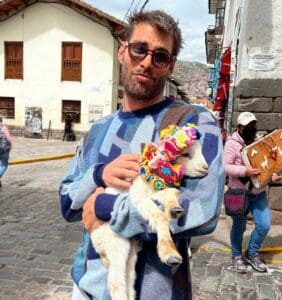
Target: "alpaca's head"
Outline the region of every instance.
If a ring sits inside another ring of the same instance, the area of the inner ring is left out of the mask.
[[[187,166],[184,166],[174,161],[184,152],[189,154],[189,147],[193,146],[196,140],[200,138],[200,134],[195,125],[193,124],[187,124],[186,126],[180,127],[172,125],[161,131],[159,144],[157,145],[151,143],[146,146],[143,151],[142,156],[140,173],[144,180],[150,183],[153,188],[159,190],[166,188],[168,186],[179,186],[184,173],[186,175]]]

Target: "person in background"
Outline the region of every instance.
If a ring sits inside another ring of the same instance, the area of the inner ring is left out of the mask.
[[[77,253],[72,270],[72,277],[74,281],[73,299],[85,299],[110,300],[107,288],[107,270],[102,263],[89,238],[89,233],[103,222],[109,221],[113,231],[127,238],[135,237],[139,242],[142,249],[139,253],[136,268],[136,289],[137,299],[148,300],[192,300],[191,279],[187,247],[190,238],[187,223],[192,221],[188,215],[190,203],[203,199],[211,203],[220,203],[223,193],[224,175],[221,137],[219,129],[210,112],[204,108],[173,100],[163,96],[166,80],[172,72],[182,44],[181,32],[176,21],[165,12],[157,10],[147,12],[143,11],[134,13],[129,17],[125,40],[121,45],[118,52],[118,58],[122,67],[121,74],[124,90],[123,107],[116,112],[95,122],[78,148],[76,157],[69,172],[60,185],[61,212],[67,221],[81,220],[83,207],[83,222],[85,229],[83,233],[83,242]],[[160,261],[156,249],[156,234],[150,232],[150,227],[142,218],[129,200],[127,192],[115,195],[105,193],[105,187],[114,187],[128,189],[139,173],[139,163],[142,147],[150,142],[157,143],[160,130],[171,124],[182,126],[188,123],[195,123],[201,134],[202,151],[210,167],[207,176],[200,178],[183,178],[181,189],[181,203],[187,213],[172,229],[179,253],[183,256],[183,263],[176,267],[167,266]]]
[[[68,141],[75,141],[75,135],[72,129],[72,124],[75,119],[76,119],[77,115],[76,113],[66,113],[65,116],[65,124],[63,138],[62,140],[64,141],[66,139]]]
[[[3,125],[3,119],[1,115],[0,116],[0,186],[1,188],[2,184],[1,180],[8,167],[8,164],[10,151],[12,147],[12,140],[11,136],[7,127]]]
[[[260,189],[250,186],[251,190],[248,196],[249,205],[248,210],[252,215],[254,220],[255,226],[251,234],[247,249],[244,256],[242,250],[243,235],[246,229],[247,219],[247,214],[232,216],[232,226],[230,236],[231,244],[232,266],[234,270],[240,273],[245,273],[247,270],[247,264],[251,265],[253,269],[259,272],[267,272],[267,268],[259,254],[259,250],[266,237],[271,225],[271,219],[267,196],[265,188]],[[243,112],[239,114],[237,121],[237,129],[232,135],[228,137],[224,147],[224,153],[225,171],[228,178],[228,187],[233,188],[242,188],[248,190],[251,183],[250,176],[255,176],[259,174],[261,170],[254,168],[245,166],[241,156],[241,148],[254,142],[257,137],[257,120],[255,115],[250,112]],[[273,173],[272,181],[276,181],[281,180],[282,176]]]

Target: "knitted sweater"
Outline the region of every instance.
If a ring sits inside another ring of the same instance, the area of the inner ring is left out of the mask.
[[[156,252],[156,235],[152,233],[148,224],[139,214],[128,198],[128,193],[123,193],[115,196],[104,194],[97,197],[95,208],[96,216],[103,220],[109,221],[112,229],[124,237],[134,237],[138,239],[142,248],[138,255],[136,288],[137,294],[137,299],[148,300],[160,299],[165,300],[178,300],[191,299],[191,285],[189,265],[187,254],[187,242],[190,238],[189,229],[199,226],[205,221],[210,220],[220,208],[223,195],[224,175],[222,156],[222,146],[219,129],[209,111],[203,108],[182,103],[166,98],[162,102],[145,109],[128,112],[120,110],[113,114],[97,121],[91,128],[88,134],[80,144],[70,169],[68,173],[61,183],[60,192],[61,210],[64,217],[67,221],[74,221],[81,220],[82,205],[97,186],[103,186],[102,174],[104,166],[122,153],[140,153],[143,145],[149,142],[157,142],[160,130],[173,123],[183,125],[189,122],[197,125],[201,135],[202,151],[209,166],[209,174],[203,178],[183,178],[181,186],[181,204],[186,213],[181,219],[171,224],[171,230],[178,249],[183,258],[183,263],[177,268],[171,268],[161,263]],[[78,287],[88,294],[90,299],[105,300],[110,299],[107,289],[107,271],[104,267],[91,243],[88,233],[84,229],[82,243],[76,255],[72,271],[72,276]]]

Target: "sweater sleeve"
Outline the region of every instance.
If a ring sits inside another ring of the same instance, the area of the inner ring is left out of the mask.
[[[86,164],[84,160],[83,153],[84,149],[83,144],[83,140],[81,140],[77,148],[75,156],[72,161],[71,166],[67,174],[63,179],[60,185],[60,190],[59,190],[61,210],[63,216],[67,221],[71,222],[81,220],[82,210],[83,205],[88,198],[95,189],[95,188],[101,184],[100,172],[101,168],[101,164],[94,164],[86,168]]]
[[[202,178],[186,178],[182,181],[180,202],[185,211],[185,215],[177,221],[171,222],[171,230],[173,234],[178,234],[178,236],[189,236],[189,229],[195,228],[211,219],[220,209],[223,196],[224,178],[223,158],[222,156],[223,148],[219,128],[211,115],[206,109],[198,108],[200,113],[187,116],[183,123],[184,125],[188,122],[196,124],[201,134],[202,152],[209,166],[209,170],[208,175]],[[110,221],[110,225],[113,230],[125,237],[131,237],[138,234],[151,233],[151,229],[146,221],[142,219],[129,199],[127,194],[120,194],[116,200]]]
[[[239,146],[234,144],[230,138],[226,143],[224,149],[224,159],[225,169],[226,175],[233,177],[242,177],[246,176],[246,167],[243,165],[236,165],[235,163],[236,157],[235,157],[237,152],[240,152],[240,149],[235,149]]]

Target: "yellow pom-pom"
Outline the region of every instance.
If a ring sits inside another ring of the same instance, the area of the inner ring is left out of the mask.
[[[170,124],[168,128],[162,130],[160,134],[160,139],[164,138],[164,137],[172,134],[176,127],[174,124]]]

